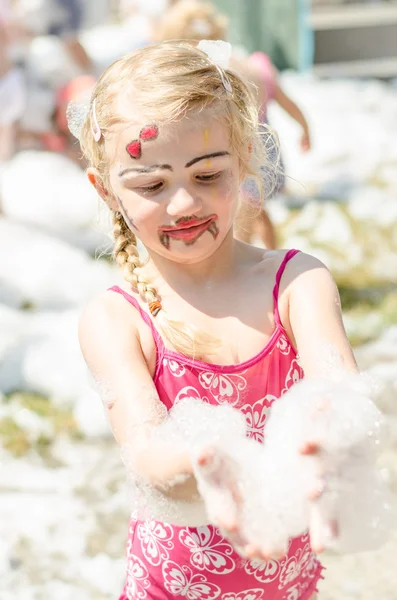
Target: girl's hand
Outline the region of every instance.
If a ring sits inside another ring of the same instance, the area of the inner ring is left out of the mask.
[[[302,455],[314,457],[318,460],[318,478],[316,486],[309,492],[309,498],[311,505],[309,531],[312,550],[316,553],[322,553],[329,542],[336,539],[338,534],[338,525],[336,521],[330,521],[326,519],[322,513],[321,506],[321,500],[327,488],[321,456],[321,445],[316,442],[307,442],[302,447],[300,451]]]
[[[208,512],[214,525],[220,528],[240,554],[250,559],[265,560],[281,558],[287,552],[287,548],[271,548],[265,547],[261,548],[251,543],[245,536],[242,529],[242,517],[244,510],[244,498],[238,484],[238,473],[240,468],[230,456],[218,449],[206,448],[197,459],[197,465],[200,476],[204,482],[207,493],[204,494]]]
[[[261,560],[266,561],[283,558],[287,551],[287,544],[283,547],[269,547],[263,539],[263,545],[254,544],[244,535],[242,519],[244,513],[245,503],[244,495],[238,484],[238,474],[241,467],[225,452],[218,449],[208,448],[200,454],[197,460],[197,469],[205,487],[204,497],[209,515],[213,524],[221,529],[240,554],[251,560]],[[322,552],[330,538],[336,537],[337,529],[335,523],[329,523],[323,516],[320,505],[320,501],[326,488],[322,464],[320,456],[321,446],[317,443],[310,442],[305,444],[301,450],[301,455],[318,457],[318,469],[319,477],[314,489],[308,491],[308,499],[311,505],[309,529],[312,549],[317,553]]]

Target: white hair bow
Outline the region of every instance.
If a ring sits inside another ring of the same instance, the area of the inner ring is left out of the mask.
[[[198,45],[197,48],[205,53],[218,70],[222,80],[222,82],[228,94],[232,94],[233,90],[229,79],[224,71],[229,65],[232,53],[232,45],[225,41],[219,40],[215,41],[211,40],[201,40]]]

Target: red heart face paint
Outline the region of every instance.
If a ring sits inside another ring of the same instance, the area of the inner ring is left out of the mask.
[[[134,140],[127,145],[126,149],[131,158],[136,159],[140,159],[142,152],[142,142],[152,141],[158,138],[159,132],[157,125],[150,125],[141,129],[138,140]]]
[[[144,127],[141,131],[139,136],[140,140],[145,141],[151,141],[155,140],[158,136],[159,132],[158,127],[155,125],[149,125],[151,126]]]
[[[183,241],[186,246],[193,245],[207,230],[215,240],[219,234],[219,230],[216,222],[218,218],[218,215],[214,214],[206,217],[199,218],[194,215],[189,217],[183,217],[177,220],[175,226],[164,226],[159,228],[158,230],[160,241],[166,249],[170,249],[170,241],[171,239]]]
[[[141,142],[138,140],[134,140],[127,145],[126,149],[131,158],[135,159],[139,159],[141,156],[142,151],[141,146]]]

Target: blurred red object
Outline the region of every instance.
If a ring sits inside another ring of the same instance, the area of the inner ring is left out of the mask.
[[[54,118],[55,123],[59,131],[65,134],[69,135],[68,123],[67,122],[66,112],[69,102],[74,101],[76,102],[88,100],[97,80],[92,75],[83,75],[73,79],[58,90],[56,96],[56,106]]]

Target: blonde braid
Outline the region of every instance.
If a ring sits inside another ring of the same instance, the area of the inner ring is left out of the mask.
[[[114,257],[118,265],[122,268],[124,279],[132,285],[146,301],[148,304],[155,301],[160,301],[155,289],[146,283],[135,270],[143,266],[140,259],[136,243],[136,237],[126,224],[125,220],[120,212],[115,212],[113,216],[114,229],[113,230],[115,242],[114,251]]]
[[[129,228],[121,212],[115,212],[113,216],[115,246],[114,247],[114,257],[118,265],[122,268],[124,279],[130,283],[132,287],[138,291],[140,295],[147,303],[150,309],[151,317],[156,319],[164,336],[172,345],[175,349],[190,357],[201,358],[214,353],[221,345],[220,340],[200,331],[195,327],[178,321],[170,320],[161,305],[161,301],[155,288],[147,283],[136,270],[143,268],[136,243],[136,236]]]

